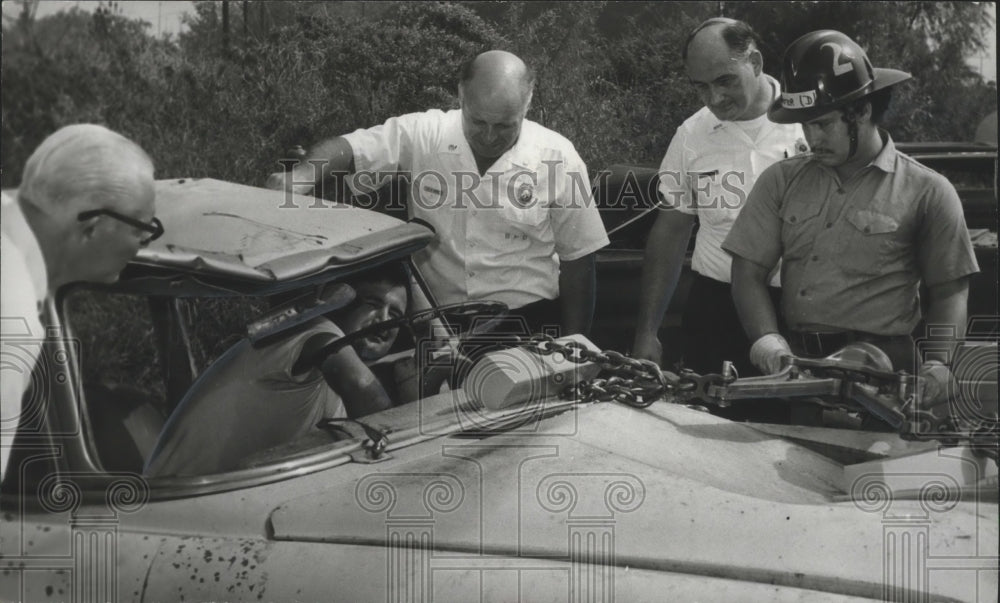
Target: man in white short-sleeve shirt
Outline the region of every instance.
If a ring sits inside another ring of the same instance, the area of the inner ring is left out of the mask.
[[[466,64],[459,78],[460,109],[446,112],[435,110],[390,118],[384,124],[325,141],[311,150],[306,159],[325,162],[318,173],[309,162],[300,163],[286,180],[285,174],[272,174],[267,185],[306,194],[331,173],[353,173],[349,182],[355,192],[371,192],[395,172],[410,173],[409,215],[432,224],[438,236],[413,258],[439,304],[483,300],[501,301],[526,318],[533,332],[550,323],[560,326],[563,333],[588,332],[592,318],[595,292],[593,253],[609,242],[591,194],[586,167],[568,139],[524,118],[531,100],[533,76],[521,59],[504,51],[488,51]]]
[[[795,125],[775,124],[767,119],[767,107],[780,93],[778,83],[762,71],[762,60],[752,29],[743,22],[718,17],[703,23],[689,36],[683,55],[688,77],[706,105],[680,125],[660,166],[658,189],[662,205],[647,242],[642,279],[639,313],[632,354],[661,363],[662,349],[656,333],[676,288],[695,218],[699,224],[692,261],[693,281],[685,306],[682,324],[683,340],[681,348],[685,365],[699,372],[719,372],[723,360],[733,361],[742,374],[753,370],[747,358],[748,345],[730,295],[731,256],[720,248],[759,174],[772,163],[805,150],[801,129]],[[779,285],[776,274],[771,286]]]
[[[33,414],[46,401],[44,384],[40,385],[22,408],[22,399],[32,383],[31,375],[42,354],[47,335],[39,317],[44,301],[64,285],[78,281],[112,283],[140,248],[163,233],[162,225],[154,216],[154,165],[146,153],[134,142],[99,125],[77,124],[64,127],[47,137],[27,160],[15,198],[3,195],[0,243],[2,262],[2,293],[0,303],[0,344],[5,360],[0,375],[0,479],[17,467],[7,467],[21,416]]]

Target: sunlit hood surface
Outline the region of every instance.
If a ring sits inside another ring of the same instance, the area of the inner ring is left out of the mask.
[[[344,481],[331,482],[328,490],[288,500],[274,509],[270,522],[275,540],[378,545],[411,547],[398,539],[419,536],[417,526],[433,526],[433,547],[445,555],[478,555],[569,559],[577,540],[613,565],[809,589],[878,599],[882,595],[887,526],[896,515],[923,519],[928,528],[923,546],[933,555],[971,555],[996,550],[996,525],[978,515],[978,505],[953,500],[946,512],[929,513],[918,501],[894,501],[888,511],[868,500],[846,502],[842,466],[814,452],[743,425],[677,406],[655,405],[644,412],[604,403],[543,420],[531,433],[498,435],[478,441],[451,437],[420,448],[395,452],[396,462],[372,466],[363,472],[343,471]],[[929,588],[947,600],[966,598],[964,576],[944,573]]]

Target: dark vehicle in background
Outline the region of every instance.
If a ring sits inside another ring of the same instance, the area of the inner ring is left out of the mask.
[[[592,339],[599,346],[625,351],[631,346],[635,317],[638,309],[639,285],[646,239],[656,216],[657,165],[613,165],[595,177],[594,192],[612,244],[599,252],[597,258],[598,295]],[[972,143],[905,143],[897,143],[898,149],[949,178],[960,195],[981,271],[970,279],[969,316],[981,318],[975,322],[978,336],[995,335],[998,297],[997,276],[997,146]],[[677,341],[681,313],[690,283],[690,253],[695,242],[692,234],[687,261],[677,290],[661,326],[661,342]],[[677,360],[676,350],[665,344],[664,361],[668,365]]]

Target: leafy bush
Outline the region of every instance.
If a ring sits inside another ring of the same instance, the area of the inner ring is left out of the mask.
[[[455,80],[460,62],[489,47],[513,50],[535,66],[539,76],[530,117],[572,139],[592,171],[620,162],[658,163],[676,127],[699,106],[680,63],[680,48],[690,28],[719,9],[717,3],[661,3],[547,2],[525,3],[381,3],[253,2],[231,3],[228,31],[223,30],[222,2],[198,2],[187,31],[175,39],[152,37],[146,23],[124,17],[112,2],[91,15],[75,8],[37,20],[26,15],[4,24],[2,85],[2,184],[16,186],[26,157],[45,136],[64,124],[85,121],[102,123],[135,139],[155,158],[159,177],[212,177],[259,185],[288,148],[381,122],[390,115],[456,105]],[[763,35],[766,71],[778,73],[782,49],[798,35],[822,27],[838,28],[857,38],[878,64],[912,71],[915,81],[900,88],[889,125],[898,140],[970,139],[978,120],[996,104],[996,90],[970,71],[961,58],[982,47],[991,25],[982,4],[954,2],[924,3],[788,3],[725,3],[726,15],[746,19]]]

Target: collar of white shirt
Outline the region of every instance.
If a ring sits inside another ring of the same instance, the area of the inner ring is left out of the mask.
[[[496,159],[488,172],[504,172],[516,168],[527,170],[534,170],[538,163],[538,148],[532,141],[537,124],[526,119],[522,123],[521,132],[515,144]],[[463,131],[461,109],[451,111],[438,148],[438,153],[458,156],[468,164],[470,170],[476,170],[474,156]]]
[[[708,125],[708,130],[710,134],[714,134],[723,130],[725,125],[733,122],[723,121],[716,118],[714,114],[709,111],[707,116],[709,120]],[[771,85],[772,91],[772,104],[774,99],[780,98],[781,91],[780,84],[776,79],[769,75],[764,74],[766,81]],[[763,122],[763,127],[774,126],[774,123],[768,119]],[[766,116],[766,111],[764,115]]]

